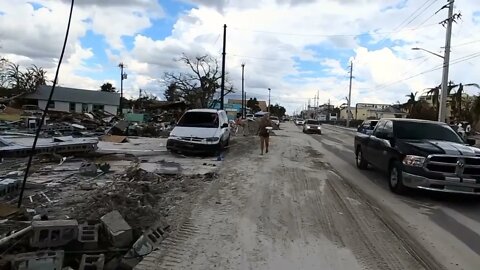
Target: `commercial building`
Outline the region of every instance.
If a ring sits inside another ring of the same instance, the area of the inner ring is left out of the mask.
[[[51,103],[48,106],[49,110],[55,111],[72,112],[79,113],[86,112],[103,111],[112,114],[117,114],[120,101],[120,93],[105,92],[98,90],[90,90],[62,87],[57,86],[53,95]],[[28,104],[36,105],[43,110],[47,107],[48,98],[51,90],[51,86],[40,86],[35,92],[24,96],[23,99],[27,100]]]
[[[389,104],[381,104],[361,103],[357,103],[355,108],[351,110],[354,114],[354,119],[361,120],[371,119],[390,118],[407,118],[407,113],[403,111],[399,108],[393,105]]]

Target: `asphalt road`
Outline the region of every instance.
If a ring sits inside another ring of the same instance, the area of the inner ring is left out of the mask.
[[[435,260],[448,269],[480,269],[480,198],[475,197],[414,190],[401,197],[389,192],[386,174],[371,169],[366,171],[357,170],[355,163],[353,145],[355,132],[339,127],[323,125],[322,135],[310,135],[322,144],[325,150],[324,154],[333,169],[382,207],[384,211],[391,211],[392,218],[427,250],[431,253]]]

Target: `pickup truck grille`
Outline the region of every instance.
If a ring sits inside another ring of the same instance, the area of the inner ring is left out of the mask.
[[[480,177],[480,157],[453,156],[447,155],[432,155],[427,158],[425,167],[428,171],[440,173],[447,175],[462,177],[466,176],[475,178]]]

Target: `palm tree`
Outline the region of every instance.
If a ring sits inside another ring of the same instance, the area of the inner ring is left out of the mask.
[[[405,96],[409,98],[405,104],[404,104],[410,114],[412,112],[417,102],[416,100],[416,96],[418,92],[413,93],[412,91],[409,95],[407,95]]]
[[[449,86],[449,94],[453,89],[457,88],[457,91],[452,94],[452,114],[457,118],[459,118],[462,111],[462,98],[464,91],[464,87],[474,87],[478,89],[480,89],[480,85],[476,83],[461,84],[463,83],[455,84],[451,83]]]
[[[432,98],[432,104],[436,112],[437,110],[438,112],[439,98],[441,87],[441,85],[431,88],[427,88],[424,90],[428,90],[426,93],[427,96],[431,96]]]

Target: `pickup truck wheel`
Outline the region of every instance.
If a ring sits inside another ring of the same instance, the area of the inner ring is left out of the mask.
[[[407,188],[403,185],[403,181],[402,170],[400,165],[398,161],[394,161],[391,166],[389,176],[389,187],[391,191],[397,194],[403,194],[406,190]]]
[[[362,148],[358,148],[356,154],[356,165],[358,168],[363,170],[368,168],[368,162],[364,159],[362,150],[360,149]]]

